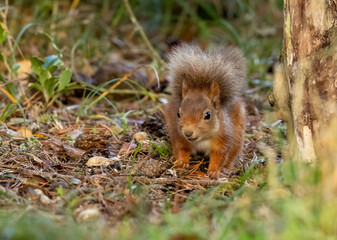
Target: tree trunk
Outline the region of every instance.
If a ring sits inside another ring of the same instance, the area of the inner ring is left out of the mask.
[[[293,150],[297,148],[298,157],[305,161],[310,161],[315,160],[319,157],[320,141],[322,131],[328,127],[331,119],[336,117],[337,81],[337,0],[285,0],[284,5],[284,39],[283,54],[284,78],[280,77],[275,80],[274,94],[278,105],[284,112],[284,117],[288,124],[288,130],[290,134],[289,140]]]

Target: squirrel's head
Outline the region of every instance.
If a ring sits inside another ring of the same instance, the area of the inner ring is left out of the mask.
[[[215,82],[211,85],[209,89],[205,89],[201,90],[188,88],[186,84],[183,81],[182,88],[182,101],[181,106],[177,112],[177,116],[179,119],[179,127],[183,136],[190,142],[195,142],[211,138],[218,132],[220,124],[219,116],[219,112],[221,112],[220,105],[220,92],[219,85]]]

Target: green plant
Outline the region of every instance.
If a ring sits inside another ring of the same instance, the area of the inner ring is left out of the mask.
[[[134,110],[130,110],[124,114],[123,115],[121,118],[121,122],[122,128],[124,133],[127,132],[128,128],[129,129],[127,121],[127,117],[130,113],[134,112]]]
[[[50,114],[44,113],[46,114],[42,114],[40,117],[40,122],[45,123],[50,123],[56,120],[59,120],[57,121],[61,120],[61,117],[55,113]]]
[[[114,105],[110,100],[105,97],[101,92],[104,91],[104,87],[105,87],[110,84],[119,80],[118,77],[117,79],[113,79],[98,86],[93,88],[86,88],[85,87],[83,96],[80,107],[78,112],[79,116],[86,115],[90,109],[92,107],[96,104],[102,99],[103,99],[117,112],[118,112],[117,108]],[[85,92],[89,91],[89,93],[88,94]]]
[[[64,66],[61,56],[53,55],[48,55],[43,61],[37,57],[31,57],[30,59],[33,72],[37,75],[36,82],[28,84],[30,87],[36,89],[42,93],[46,103],[48,107],[63,94],[68,91],[75,89],[77,83],[70,83],[72,73],[70,69]]]
[[[1,110],[0,117],[0,121],[4,122],[4,121],[12,115],[17,109],[17,104],[13,103],[9,103],[5,105]]]
[[[16,87],[14,83],[10,81],[14,74],[15,76],[20,66],[21,65],[17,63],[13,63],[13,61],[8,61],[8,56],[6,56],[6,52],[9,54],[8,52],[13,52],[13,47],[11,42],[12,41],[8,39],[8,32],[6,24],[0,21],[0,45],[1,49],[0,54],[0,63],[3,63],[9,73],[9,77],[2,73],[0,73],[0,83],[3,83],[3,88],[0,84],[0,91],[6,95],[13,103],[16,103],[16,99],[17,93]],[[8,104],[3,112],[3,113],[7,112],[8,114]],[[5,49],[5,42],[9,47]],[[3,20],[7,17],[3,15]],[[13,112],[10,113],[11,115]]]
[[[20,149],[23,150],[31,149],[33,150],[42,146],[41,142],[36,138],[34,137],[30,138],[28,138],[26,142],[25,142],[20,145]]]
[[[64,197],[65,196],[65,192],[62,186],[60,186],[55,190],[57,191],[57,195],[61,197]]]
[[[71,146],[75,146],[74,145],[76,141],[76,137],[72,137],[71,135],[67,135],[66,134],[65,139],[69,141],[68,142]]]
[[[99,133],[96,128],[92,128],[92,133],[95,134]]]
[[[156,153],[156,152],[161,156],[165,158],[167,158],[172,155],[172,150],[169,144],[164,140],[159,143],[160,144],[155,144],[154,142],[150,141],[150,143],[155,149],[154,153]]]

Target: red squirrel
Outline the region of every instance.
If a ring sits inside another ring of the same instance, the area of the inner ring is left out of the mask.
[[[245,129],[245,105],[242,96],[243,91],[245,87],[246,67],[246,63],[242,53],[239,49],[230,47],[213,49],[213,51],[202,51],[199,46],[192,44],[183,44],[173,49],[169,56],[168,66],[172,79],[169,84],[171,95],[165,113],[165,118],[173,151],[176,166],[188,168],[191,154],[202,153],[209,156],[210,160],[208,170],[208,176],[212,178],[218,178],[222,169],[232,170],[235,160],[241,151],[243,144]]]

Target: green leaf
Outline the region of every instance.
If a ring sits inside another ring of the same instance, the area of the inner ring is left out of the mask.
[[[5,83],[7,78],[5,75],[1,74],[0,75],[0,82],[1,82]]]
[[[16,84],[12,83],[8,84],[6,84],[4,88],[15,98],[16,98],[17,94],[17,88]]]
[[[58,91],[60,92],[64,90],[69,84],[71,79],[72,73],[70,69],[67,68],[63,70],[59,76],[59,84]]]
[[[42,60],[36,57],[31,57],[30,59],[31,63],[31,67],[34,73],[36,73],[38,76],[38,80],[43,86],[47,79],[51,77],[51,73],[45,69],[42,68],[42,66],[44,63]]]
[[[55,92],[54,92],[57,82],[57,78],[55,77],[51,77],[53,78],[48,78],[45,82],[44,88],[47,93],[49,98],[53,97],[52,94],[53,96]]]
[[[7,34],[5,30],[4,26],[2,22],[0,22],[0,44],[2,44],[7,38]]]
[[[5,108],[2,112],[0,116],[0,121],[4,121],[9,117],[15,112],[17,108],[17,104],[13,103],[8,103],[10,104],[7,104]]]
[[[50,55],[46,57],[43,65],[42,66],[43,69],[50,70],[48,71],[54,70],[58,67],[63,65],[63,62],[62,61],[58,56],[54,55]]]
[[[57,191],[57,195],[61,197],[64,197],[65,193],[63,188],[61,187],[63,186],[59,186],[56,190]]]
[[[20,63],[15,63],[12,67],[12,72],[17,73],[18,69],[22,66],[21,65]]]
[[[42,87],[39,83],[35,82],[36,83],[29,83],[29,85],[27,85],[31,88],[34,88],[41,92],[43,92],[43,88]]]
[[[6,57],[2,54],[0,52],[0,62],[6,62]]]
[[[42,68],[43,62],[42,60],[34,56],[30,58],[31,66],[32,69],[34,73],[36,73],[38,76],[40,73]]]
[[[95,127],[94,129],[93,127],[92,132],[95,134],[99,133]]]
[[[59,57],[62,58],[62,53],[61,51],[57,46],[50,35],[48,33],[44,32],[41,33],[43,37],[44,35],[51,43],[53,47],[57,52]]]
[[[5,83],[4,87],[15,99],[17,95],[17,88],[16,84],[12,83],[6,83],[8,79],[6,75],[0,73],[0,82]]]
[[[17,37],[15,40],[12,53],[11,54],[11,61],[14,62],[15,60],[16,50],[18,46],[18,44],[22,36],[26,30],[32,26],[36,25],[37,24],[30,23],[26,25],[22,28]]]

